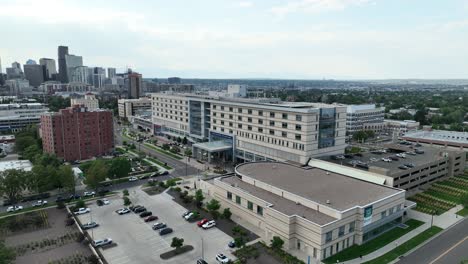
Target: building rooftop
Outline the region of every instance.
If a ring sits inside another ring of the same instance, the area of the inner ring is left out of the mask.
[[[32,171],[31,170],[33,166],[32,163],[28,160],[14,160],[12,161],[4,161],[0,162],[0,172],[2,172],[6,170],[13,169],[28,171]]]
[[[392,188],[367,182],[343,175],[316,168],[303,168],[284,163],[274,162],[256,162],[242,164],[236,167],[236,173],[240,175],[244,175],[271,185],[275,187],[295,194],[320,204],[328,206],[337,210],[342,211],[358,206],[364,206],[371,203],[402,191],[402,190]]]
[[[468,143],[468,132],[445,131],[443,130],[433,130],[431,131],[419,131],[409,132],[404,135],[404,138],[423,139],[432,140],[445,141],[457,143]]]
[[[250,184],[244,182],[236,176],[231,176],[220,178],[221,181],[226,183],[232,186],[232,185],[236,186],[244,191],[249,193],[271,204],[270,208],[274,209],[289,216],[295,215],[300,216],[311,221],[320,225],[324,225],[331,222],[335,221],[337,219],[330,216],[300,204],[297,204],[293,201],[287,199],[280,196],[264,190],[260,188]]]
[[[397,144],[383,145],[385,152],[371,152],[361,153],[362,156],[355,156],[348,158],[338,160],[334,160],[329,157],[323,159],[331,162],[364,170],[373,171],[375,172],[380,171],[379,168],[385,169],[387,171],[386,175],[392,177],[398,177],[400,172],[405,171],[398,167],[405,164],[412,163],[416,167],[438,160],[444,160],[443,153],[448,151],[444,149],[435,147],[425,147],[421,146],[417,147],[409,147]],[[412,155],[406,154],[406,158],[401,158],[397,161],[386,162],[381,159],[391,157],[399,153],[408,152],[414,152],[416,149],[424,151],[425,153]],[[361,162],[368,165],[368,168],[360,166],[356,166],[357,162]],[[449,152],[453,152],[451,149]]]
[[[384,110],[384,108],[376,108],[376,105],[374,104],[364,104],[362,105],[348,105],[347,108],[347,112],[349,113],[353,113],[357,111],[370,110]]]
[[[401,125],[416,124],[416,123],[419,124],[419,122],[412,120],[398,120],[388,119],[384,119],[384,122],[399,123]]]

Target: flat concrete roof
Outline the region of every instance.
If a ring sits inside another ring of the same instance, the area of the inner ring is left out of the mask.
[[[229,150],[233,148],[232,144],[230,144],[221,140],[217,141],[216,141],[201,143],[194,144],[193,147],[203,149],[209,152],[217,152],[222,151]]]
[[[228,184],[236,186],[244,191],[249,193],[271,204],[270,208],[272,208],[280,212],[289,216],[296,215],[302,217],[320,225],[324,225],[331,222],[335,221],[337,219],[313,209],[307,207],[303,205],[297,204],[293,201],[289,200],[277,195],[252,185],[244,182],[236,176],[232,176],[220,178],[220,180]]]
[[[409,132],[404,135],[403,138],[410,138],[414,140],[418,140],[419,139],[424,140],[428,140],[443,141],[457,143],[468,144],[468,132],[445,131],[441,130],[433,130],[431,131],[419,131]]]
[[[13,160],[9,161],[4,161],[0,162],[0,171],[3,171],[11,169],[22,170],[27,171],[31,171],[33,166],[33,164],[28,160]]]
[[[443,152],[455,152],[457,151],[443,149],[435,147],[425,147],[423,146],[411,148],[402,145],[398,145],[385,145],[388,153],[376,154],[368,152],[366,153],[362,153],[362,157],[356,156],[340,160],[334,160],[326,158],[327,161],[368,171],[373,167],[382,168],[388,170],[387,176],[394,177],[398,177],[403,170],[397,167],[409,163],[415,164],[415,168],[427,164],[431,162],[446,159],[440,154]],[[391,156],[395,156],[397,153],[412,152],[416,149],[423,150],[423,154],[410,155],[406,153],[406,158],[401,158],[397,161],[388,162],[382,161],[382,158],[387,158]],[[351,161],[360,161],[365,163],[370,167],[367,169],[357,166],[352,165]],[[371,161],[371,159],[377,159],[377,161]]]
[[[236,167],[236,174],[244,175],[300,196],[323,205],[342,211],[358,206],[363,206],[392,195],[402,191],[401,190],[371,183],[343,175],[316,168],[310,168],[306,169],[285,163],[275,162],[255,162],[242,164]],[[326,203],[330,200],[330,204]]]

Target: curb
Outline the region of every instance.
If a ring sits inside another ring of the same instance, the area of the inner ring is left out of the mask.
[[[443,234],[456,225],[466,220],[467,218],[465,217],[449,226],[438,233],[432,237],[428,239],[414,248],[402,255],[404,257],[408,256],[409,255],[420,248],[424,246],[430,242]],[[401,259],[398,259],[391,262],[389,263],[391,264],[396,263]]]

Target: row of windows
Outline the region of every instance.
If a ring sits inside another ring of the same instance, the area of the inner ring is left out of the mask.
[[[256,213],[259,215],[263,216],[263,207],[256,205]],[[254,211],[254,205],[251,201],[247,201],[247,209],[251,210],[249,211]],[[236,204],[241,205],[242,205],[242,198],[236,194],[235,199]],[[231,200],[232,202],[233,198],[233,194],[231,192],[227,192],[227,199]]]
[[[295,134],[295,135],[294,139],[300,141],[302,139],[301,134]],[[256,131],[260,133],[263,133],[264,131],[265,130],[261,127],[256,127]],[[287,132],[283,131],[281,131],[281,137],[286,138],[287,138],[288,134]],[[269,134],[272,135],[276,135],[274,129],[268,129]],[[253,127],[251,125],[247,125],[246,127],[248,131],[253,131]],[[241,124],[238,124],[237,127],[238,129],[242,129],[245,127]],[[230,122],[228,124],[229,127],[234,127],[234,123]],[[225,125],[225,121],[220,121],[220,125],[224,126]],[[217,124],[217,120],[213,120],[213,124]],[[213,126],[213,129],[216,130],[216,126]],[[223,127],[222,130],[224,129]]]
[[[161,109],[163,109],[163,107],[173,109],[171,108],[177,109],[178,107],[174,105],[175,106],[171,105],[164,104],[160,103],[162,104],[157,103],[153,103],[153,107],[154,105],[158,107],[161,106]],[[180,106],[179,105],[179,109],[182,110],[188,111],[188,107]]]
[[[400,204],[394,207],[392,207],[387,210],[381,212],[381,217],[382,219],[393,214],[394,212],[398,212],[401,211],[402,207],[402,205]]]
[[[280,115],[282,119],[288,119],[289,115],[286,113],[282,113],[268,112],[269,117],[274,118],[278,115]],[[236,111],[239,113],[246,113],[250,115],[254,114],[252,109],[247,109],[244,111],[246,109],[241,108],[237,108]],[[223,110],[221,111],[224,111],[228,110],[230,112],[234,112],[234,107],[230,107],[220,106],[219,109]],[[266,116],[263,110],[258,110],[257,112],[258,116]],[[297,115],[296,113],[295,118],[295,120],[298,121],[302,121],[302,115]],[[213,110],[216,110],[218,106],[216,105],[214,105],[212,106]]]
[[[340,252],[340,251],[349,247],[353,245],[354,243],[354,237],[352,236],[350,237],[348,237],[348,238],[338,242],[336,244],[332,245],[329,247],[324,249],[323,252],[323,258],[326,258],[336,253]]]
[[[161,112],[162,113],[168,113],[172,114],[179,115],[183,116],[184,114],[184,112],[180,111],[181,112],[169,110],[165,109],[164,110],[162,109],[156,108],[157,113],[158,112],[157,114]],[[185,116],[189,117],[188,116],[188,113],[186,112],[185,111]],[[153,109],[154,111],[154,108]]]
[[[334,230],[330,231],[325,234],[325,243],[331,242],[333,238],[333,234]],[[338,238],[344,236],[345,234],[346,225],[343,225],[338,228]],[[350,233],[354,232],[355,228],[355,221],[348,223],[348,233]]]
[[[153,100],[164,102],[174,103],[187,104],[188,104],[188,101],[183,100],[169,99],[165,99],[158,97],[153,97]]]
[[[289,124],[294,126],[290,128],[293,129],[293,128],[297,131],[301,131],[302,129],[302,125],[298,124]],[[281,122],[281,127],[287,129],[290,127],[288,123],[284,122]],[[271,120],[269,122],[269,126],[276,126],[276,122]],[[259,119],[258,118],[257,123],[262,125],[264,124],[264,120],[263,119]],[[248,117],[247,120],[248,123],[253,123],[253,121],[251,117]],[[242,116],[238,116],[237,120],[239,121],[243,121],[243,117]],[[229,115],[229,119],[232,120],[234,120],[234,116],[233,115]],[[223,113],[219,115],[221,118],[225,118],[225,116]],[[213,122],[216,123],[216,121],[219,119],[213,119]],[[315,129],[317,130],[318,126],[319,125],[315,125]],[[217,116],[217,113],[213,113],[213,116]],[[223,122],[225,121],[220,121]]]

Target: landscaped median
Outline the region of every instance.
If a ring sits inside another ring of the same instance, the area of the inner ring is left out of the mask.
[[[144,143],[145,146],[150,148],[162,154],[169,156],[178,160],[184,159],[183,158],[183,157],[179,155],[173,153],[169,151],[163,150],[163,149],[148,143]]]
[[[455,214],[462,216],[463,217],[464,217],[468,216],[468,208],[464,208],[462,209]]]
[[[369,261],[363,263],[365,264],[384,264],[389,263],[413,249],[443,230],[442,228],[436,226],[432,226],[416,236],[399,246],[385,254],[379,257]]]
[[[409,227],[403,228],[397,227],[361,245],[354,245],[322,261],[327,264],[336,263],[339,261],[341,262],[358,258],[362,255],[363,256],[373,252],[387,245],[425,223],[414,219],[410,219],[404,223]]]

